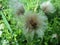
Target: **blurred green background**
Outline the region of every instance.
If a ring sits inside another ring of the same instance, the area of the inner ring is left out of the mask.
[[[11,14],[12,12],[12,10],[8,8],[8,1],[10,0],[0,0],[0,45],[28,45],[24,35],[22,33],[22,27],[23,23],[19,23],[17,26],[17,22],[15,18],[13,17],[16,15]],[[53,14],[49,14],[50,16],[49,20],[47,21],[49,21],[48,24],[48,28],[45,32],[43,39],[44,40],[40,39],[37,39],[37,38],[32,41],[30,45],[60,45],[60,0],[51,0],[51,1],[54,6],[56,10]],[[33,12],[36,11],[38,13],[40,10],[40,4],[43,2],[48,0],[18,0],[24,4],[24,7],[26,12],[32,10]],[[19,20],[19,18],[17,19]],[[19,22],[20,21],[18,21],[18,22]]]

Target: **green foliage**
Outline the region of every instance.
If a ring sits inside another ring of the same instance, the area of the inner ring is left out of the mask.
[[[49,15],[48,19],[49,17],[48,22],[49,20],[48,28],[45,32],[44,37],[42,39],[38,38],[37,37],[37,36],[33,38],[35,39],[31,42],[27,42],[26,38],[25,37],[22,33],[23,27],[23,23],[25,22],[19,22],[23,20],[23,19],[18,18],[18,15],[16,19],[15,16],[17,16],[12,14],[12,10],[10,8],[9,10],[8,4],[8,0],[0,0],[0,5],[2,5],[2,8],[0,10],[0,24],[4,23],[2,24],[4,24],[4,29],[0,29],[0,31],[2,31],[3,32],[1,37],[0,38],[0,45],[3,45],[3,42],[1,41],[6,40],[9,42],[6,42],[10,44],[4,44],[7,45],[60,45],[59,42],[60,44],[60,0],[51,0],[51,1],[54,6],[56,10],[53,14],[47,14]],[[37,13],[43,10],[40,9],[40,4],[45,1],[47,0],[18,0],[24,4],[24,7],[26,12],[29,11],[37,12]],[[54,37],[51,35],[56,34],[57,36],[58,37]],[[13,3],[13,2],[12,1],[12,3]],[[52,37],[53,37],[53,38],[52,39]]]

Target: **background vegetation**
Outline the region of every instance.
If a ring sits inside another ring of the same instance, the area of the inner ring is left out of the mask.
[[[16,19],[14,18],[15,15],[11,14],[11,9],[8,8],[8,0],[0,0],[0,25],[2,24],[2,26],[0,26],[1,29],[0,29],[0,31],[2,31],[2,35],[0,35],[0,45],[26,45],[27,44],[27,42],[23,34],[22,34],[22,27],[21,26],[23,25],[23,23],[20,23],[17,25],[17,22]],[[49,16],[50,18],[48,20],[49,21],[49,24],[48,24],[48,29],[45,31],[44,37],[43,37],[43,40],[40,39],[38,39],[37,38],[35,39],[31,42],[32,44],[31,45],[60,45],[60,0],[53,0],[51,1],[52,3],[55,7],[56,10],[53,14],[49,14]],[[20,0],[20,2],[22,2],[24,4],[25,11],[27,12],[27,11],[32,10],[33,12],[36,11],[38,13],[41,9],[40,9],[40,5],[43,2],[47,0]],[[1,27],[2,27],[2,28]]]

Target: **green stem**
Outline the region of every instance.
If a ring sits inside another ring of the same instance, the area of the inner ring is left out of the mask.
[[[6,26],[12,35],[12,30],[7,20],[2,12],[1,13],[2,17],[4,22]]]

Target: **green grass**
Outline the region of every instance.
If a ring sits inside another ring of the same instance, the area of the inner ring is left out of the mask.
[[[49,14],[49,18],[48,16],[49,19],[48,22],[49,20],[48,24],[48,28],[45,32],[43,39],[42,39],[35,37],[33,41],[29,43],[28,41],[28,44],[25,37],[22,33],[23,27],[23,23],[19,22],[21,21],[24,19],[19,20],[21,19],[19,17],[18,20],[19,23],[17,25],[17,19],[15,17],[16,15],[11,14],[13,13],[11,9],[9,9],[8,4],[8,0],[0,0],[0,4],[2,5],[2,9],[0,11],[0,24],[4,23],[4,29],[1,29],[2,33],[3,32],[1,37],[0,38],[0,45],[3,45],[3,41],[6,40],[8,40],[9,43],[5,45],[58,45],[59,44],[60,45],[59,43],[60,41],[60,0],[59,1],[55,0],[53,0],[51,1],[54,6],[56,10],[57,11],[52,14]],[[45,1],[47,0],[18,0],[24,4],[25,12],[32,11],[38,13],[43,10],[40,9],[40,4]],[[55,34],[58,36],[53,38],[52,39],[52,35]],[[43,11],[43,13],[44,13],[44,12]]]

